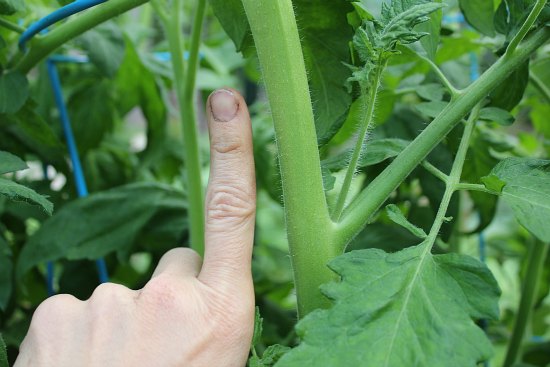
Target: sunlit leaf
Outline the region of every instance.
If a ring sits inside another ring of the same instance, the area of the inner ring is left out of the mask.
[[[322,286],[323,293],[335,303],[329,310],[315,310],[298,323],[296,330],[302,341],[300,345],[285,355],[276,366],[282,367],[305,366],[363,366],[367,360],[370,365],[380,367],[409,366],[440,366],[455,367],[474,366],[492,356],[492,347],[483,330],[474,323],[479,318],[494,319],[498,318],[498,303],[499,289],[489,270],[479,260],[460,254],[431,255],[429,243],[425,243],[391,254],[375,249],[354,251],[340,256],[329,263],[329,267],[342,277],[341,281]]]

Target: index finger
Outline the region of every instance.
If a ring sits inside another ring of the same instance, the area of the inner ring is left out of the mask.
[[[244,99],[235,90],[223,89],[215,92],[210,96],[207,105],[207,116],[210,139],[210,151],[211,157],[210,176],[205,203],[205,253],[203,266],[199,275],[199,279],[212,287],[229,287],[243,285],[249,286],[251,279],[251,259],[254,234],[254,227],[256,200],[255,176],[250,116]]]

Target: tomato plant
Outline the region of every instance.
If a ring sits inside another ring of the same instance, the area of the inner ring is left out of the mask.
[[[33,39],[23,51],[17,49],[18,37],[29,23],[52,11],[51,3],[0,0],[0,130],[0,173],[9,173],[1,181],[0,290],[1,323],[10,352],[15,353],[33,309],[47,294],[42,278],[53,275],[56,290],[86,297],[96,283],[89,260],[104,257],[114,280],[136,288],[143,284],[156,260],[168,248],[183,244],[203,251],[203,174],[207,155],[202,147],[201,114],[203,94],[225,84],[242,85],[252,106],[259,201],[253,270],[259,311],[250,366],[474,366],[484,363],[547,366],[549,351],[548,265],[550,176],[549,145],[549,6],[544,0],[460,1],[395,0],[375,2],[339,0],[211,0],[207,2],[109,0]],[[86,56],[88,64],[58,64],[91,196],[77,199],[42,60],[53,53]],[[35,163],[35,177],[17,173],[26,167],[25,161]],[[169,52],[171,63],[163,62],[158,51]],[[55,260],[54,272],[43,264]]]

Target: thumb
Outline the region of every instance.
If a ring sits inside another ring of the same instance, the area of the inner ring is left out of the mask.
[[[245,101],[235,90],[223,89],[215,92],[208,98],[207,109],[211,157],[210,176],[205,203],[205,256],[199,279],[214,288],[231,288],[244,286],[249,287],[251,280],[251,259],[254,231],[256,199],[255,176],[250,118]]]

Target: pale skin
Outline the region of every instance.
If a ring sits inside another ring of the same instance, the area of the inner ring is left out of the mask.
[[[211,170],[205,203],[206,213],[204,262],[196,252],[187,248],[172,249],[162,257],[150,281],[141,290],[132,290],[118,284],[106,283],[97,287],[90,299],[82,301],[65,294],[50,297],[39,306],[35,312],[27,335],[22,343],[15,367],[46,367],[83,366],[120,367],[125,366],[194,367],[211,366],[240,367],[245,366],[253,331],[254,315],[254,296],[251,272],[251,259],[254,229],[255,207],[255,182],[250,119],[247,107],[242,97],[234,90],[224,89],[213,93],[206,104],[211,146]]]

